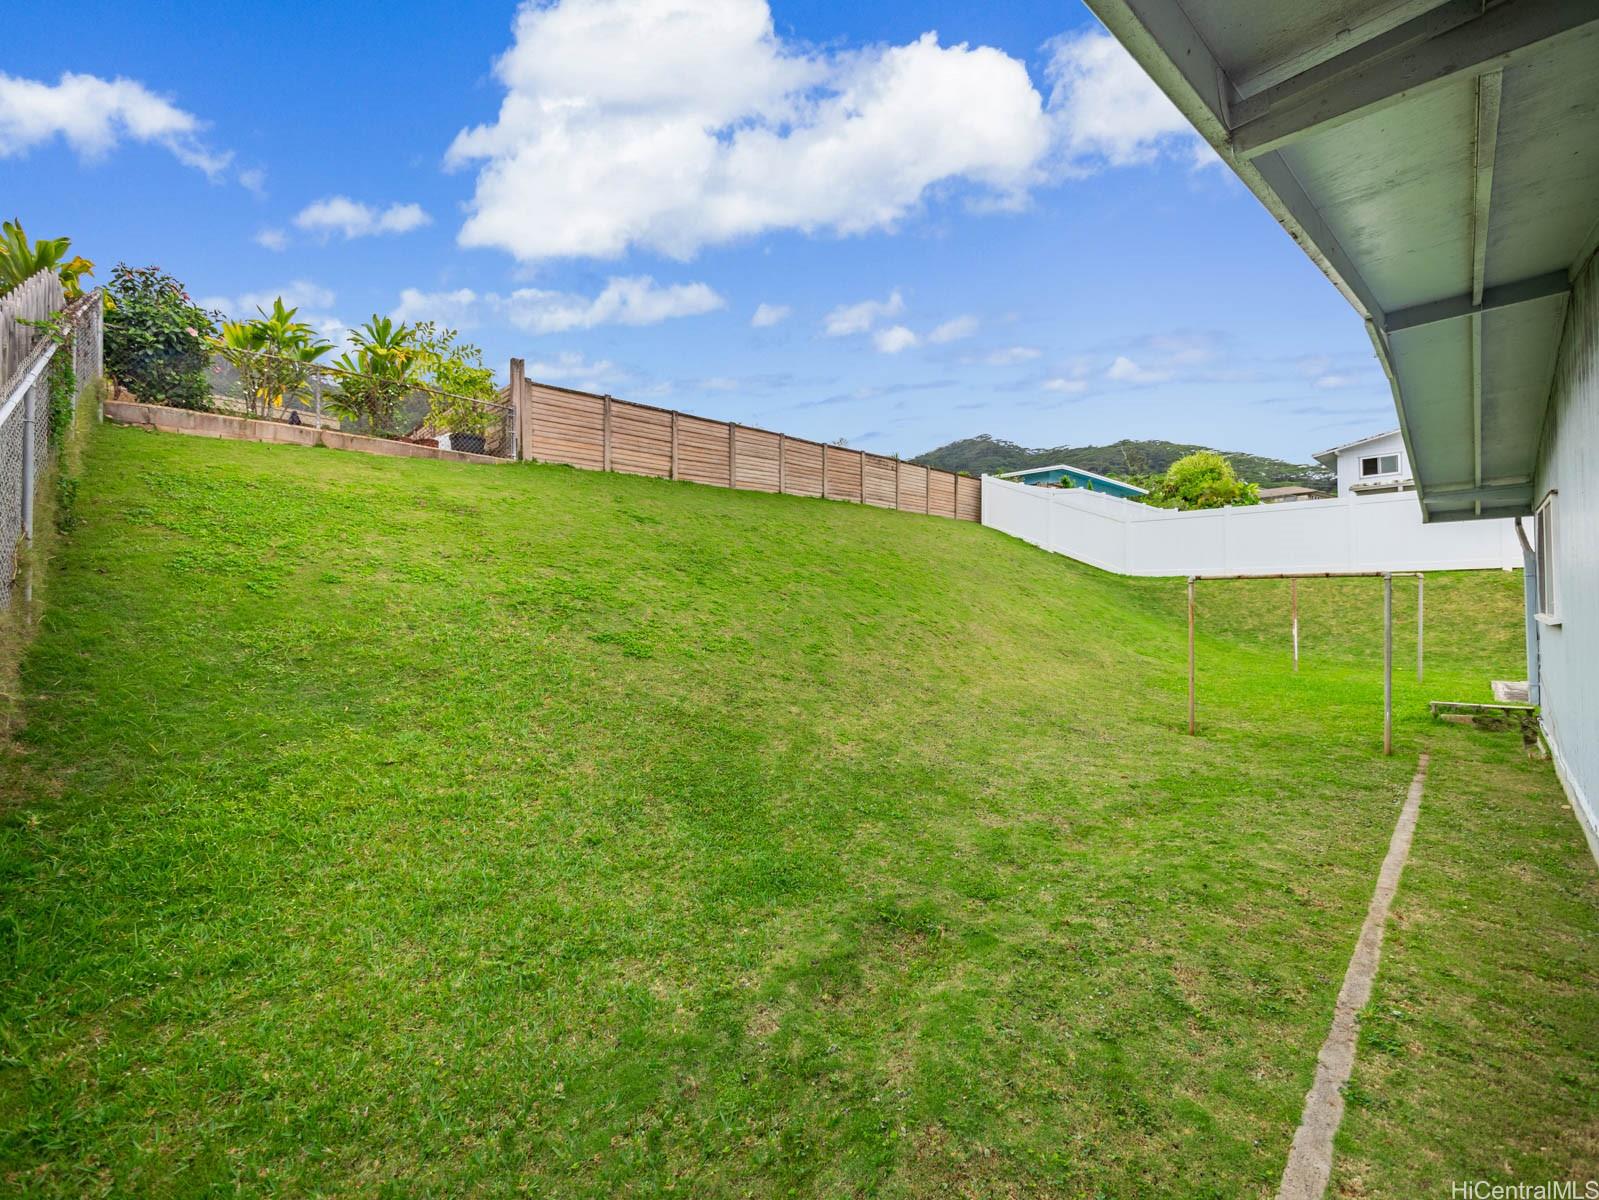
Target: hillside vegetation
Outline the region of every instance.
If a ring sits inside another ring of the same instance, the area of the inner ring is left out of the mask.
[[[1177,459],[1208,447],[1157,440],[1124,440],[1101,446],[1059,446],[1051,448],[1028,448],[986,434],[954,441],[917,457],[913,461],[933,467],[979,475],[1064,463],[1116,478],[1161,474]],[[1230,460],[1239,479],[1265,486],[1299,485],[1331,491],[1334,482],[1332,473],[1316,464],[1297,464],[1236,451],[1218,451]]]
[[[1398,674],[1398,754],[1380,755],[1380,598],[1372,579],[1303,587],[1304,666],[1289,670],[1285,584],[1201,585],[1199,738],[1185,735],[1182,581],[1116,579],[975,525],[850,505],[525,464],[489,468],[100,428],[94,433],[69,533],[50,570],[50,607],[22,670],[23,724],[4,766],[0,854],[0,1192],[24,1196],[1094,1196],[1272,1196],[1399,803],[1422,747],[1436,764],[1384,969],[1381,1019],[1350,1094],[1346,1195],[1432,1195],[1438,1179],[1592,1177],[1592,1097],[1599,1093],[1599,886],[1548,764],[1528,761],[1516,737],[1430,723],[1428,696],[1488,699],[1488,678],[1520,675],[1517,578],[1499,573],[1434,577],[1427,593],[1432,648],[1426,685]]]

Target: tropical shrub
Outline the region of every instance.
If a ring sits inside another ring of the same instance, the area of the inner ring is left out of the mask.
[[[421,357],[421,372],[426,384],[438,391],[429,393],[428,425],[435,430],[456,434],[483,435],[493,421],[493,411],[484,405],[499,401],[492,370],[484,365],[482,350],[474,344],[462,341],[454,329],[441,329],[430,321],[418,323],[413,330],[413,339]]]
[[[370,433],[386,437],[400,433],[398,422],[404,398],[423,381],[427,361],[416,343],[413,327],[374,314],[370,321],[348,336],[355,353],[342,355],[333,365],[342,373],[336,392],[324,398],[324,403],[333,413],[362,425]]]
[[[82,295],[81,279],[93,272],[93,263],[81,256],[66,259],[70,244],[70,238],[41,239],[30,244],[19,220],[11,220],[0,226],[0,294],[7,292],[42,270],[53,270],[60,276],[67,298],[72,299]]]
[[[271,313],[258,309],[259,317],[222,325],[220,335],[210,341],[236,371],[249,415],[264,416],[306,385],[316,361],[333,346],[319,338],[313,326],[294,320],[299,310],[286,308],[281,297],[275,299]]]
[[[178,281],[156,267],[134,268],[118,263],[106,288],[110,301],[104,319],[104,357],[106,374],[143,401],[191,409],[210,408],[210,391],[207,375],[210,339],[216,332],[217,315],[196,306]]]
[[[1183,509],[1204,509],[1228,506],[1247,506],[1259,503],[1257,484],[1239,481],[1229,461],[1215,451],[1201,450],[1188,455],[1172,463],[1163,477],[1150,492],[1147,502],[1156,506]]]

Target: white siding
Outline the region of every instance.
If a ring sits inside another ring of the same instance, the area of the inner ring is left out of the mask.
[[[1535,503],[1557,490],[1553,555],[1556,590],[1554,610],[1562,624],[1540,627],[1540,664],[1543,719],[1565,781],[1592,831],[1599,819],[1599,635],[1599,258],[1591,258],[1576,280],[1563,331],[1535,477]]]
[[[1401,435],[1395,432],[1363,442],[1340,453],[1337,460],[1337,491],[1340,496],[1348,494],[1354,484],[1395,484],[1410,477],[1409,466]],[[1398,472],[1374,477],[1363,477],[1360,473],[1360,459],[1384,455],[1396,455],[1398,459]]]
[[[982,522],[1044,548],[1116,573],[1145,576],[1519,568],[1523,559],[1511,520],[1423,523],[1415,492],[1358,496],[1287,504],[1181,512],[1157,508],[1082,489],[1049,489],[983,478]]]

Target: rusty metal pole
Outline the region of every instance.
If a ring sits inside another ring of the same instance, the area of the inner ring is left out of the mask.
[[[1299,619],[1297,601],[1297,577],[1291,580],[1291,610],[1293,668],[1296,673],[1299,668]]]
[[[1188,733],[1192,735],[1196,734],[1195,642],[1195,579],[1191,575],[1187,582],[1188,646]]]
[[[1384,729],[1383,738],[1385,755],[1392,756],[1392,677],[1393,655],[1392,622],[1392,575],[1387,573],[1383,576],[1384,586]]]
[[[1423,682],[1424,654],[1424,574],[1417,572],[1417,659],[1416,666],[1418,683]]]

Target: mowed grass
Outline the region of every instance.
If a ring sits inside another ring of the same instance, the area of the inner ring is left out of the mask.
[[[1182,583],[1109,577],[974,525],[844,505],[529,465],[483,468],[102,429],[92,439],[73,532],[52,565],[49,609],[27,659],[0,844],[6,958],[0,990],[0,1190],[27,1195],[1271,1196],[1401,798],[1423,747],[1435,764],[1382,989],[1385,1057],[1362,1057],[1346,1140],[1365,1195],[1413,1195],[1417,1178],[1592,1174],[1599,1073],[1599,887],[1547,765],[1526,762],[1516,738],[1431,724],[1424,698],[1487,699],[1489,677],[1520,677],[1519,578],[1499,572],[1429,579],[1429,678],[1398,672],[1397,755],[1381,756],[1380,585],[1371,580],[1302,585],[1304,662],[1289,669],[1285,583],[1201,585],[1201,737],[1186,736]]]

